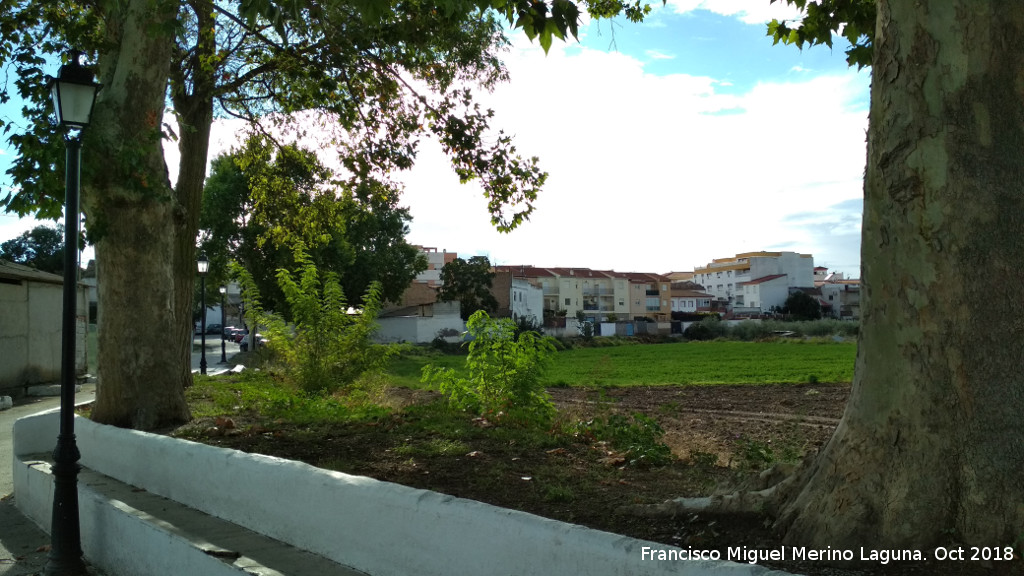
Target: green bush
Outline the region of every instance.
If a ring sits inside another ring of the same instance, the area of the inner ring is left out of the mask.
[[[554,414],[554,407],[540,377],[555,351],[552,339],[530,332],[524,332],[515,337],[516,325],[510,319],[493,319],[483,310],[474,313],[466,324],[471,339],[465,365],[468,378],[458,377],[453,369],[437,368],[430,364],[423,367],[421,382],[436,384],[452,405],[462,409],[485,413],[515,410],[529,410],[548,418]]]
[[[337,276],[329,272],[321,281],[319,271],[300,245],[295,251],[295,261],[300,265],[295,274],[285,269],[278,270],[277,279],[291,309],[294,325],[287,325],[279,315],[266,313],[260,310],[255,285],[246,270],[236,268],[248,309],[257,315],[257,323],[265,325],[270,361],[283,366],[287,375],[309,394],[331,394],[343,388],[380,383],[379,375],[396,349],[372,343],[371,336],[377,330],[376,318],[380,308],[380,284],[372,283],[366,295],[361,313],[351,314]]]

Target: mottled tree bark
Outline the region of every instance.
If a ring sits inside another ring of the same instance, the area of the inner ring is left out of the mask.
[[[191,300],[191,282],[184,297],[182,275],[190,280],[193,268],[182,265],[179,246],[186,241],[194,245],[195,230],[183,216],[186,209],[170,188],[161,145],[161,127],[175,37],[172,23],[177,13],[178,3],[158,0],[130,0],[110,5],[106,19],[109,50],[100,54],[100,80],[104,85],[97,102],[86,145],[87,159],[92,165],[83,205],[92,231],[100,235],[96,247],[99,301],[98,329],[99,357],[97,400],[91,418],[112,425],[149,429],[190,419],[183,389],[190,383],[189,362],[190,340],[181,336],[190,323],[190,309],[182,317],[182,300]]]
[[[1024,303],[1019,293],[1024,273],[1024,6],[1016,0],[879,0],[872,87],[862,246],[863,284],[861,332],[852,395],[838,430],[782,510],[778,523],[789,543],[819,547],[926,547],[951,541],[981,546],[1011,546],[1024,532]]]

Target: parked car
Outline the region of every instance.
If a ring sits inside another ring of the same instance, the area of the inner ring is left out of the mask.
[[[220,334],[222,331],[222,324],[208,324],[206,327],[206,334]]]
[[[257,341],[256,347],[258,348],[267,344],[269,340],[265,338],[262,334],[258,333],[255,335],[256,343]],[[244,352],[249,350],[249,339],[247,334],[240,343],[240,350]]]

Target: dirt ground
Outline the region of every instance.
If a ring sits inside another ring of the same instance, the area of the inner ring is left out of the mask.
[[[272,432],[259,426],[242,426],[224,433],[199,423],[176,434],[207,443],[305,461],[310,464],[473,499],[599,529],[686,548],[713,548],[725,553],[727,547],[774,549],[781,545],[767,518],[759,516],[693,514],[667,518],[650,518],[622,512],[624,506],[658,503],[679,496],[703,496],[748,483],[757,472],[776,461],[795,461],[825,445],[841,417],[850,390],[847,384],[807,384],[803,385],[621,388],[598,390],[559,388],[549,390],[561,412],[581,421],[609,412],[641,412],[656,419],[665,431],[664,440],[679,460],[664,467],[629,466],[607,445],[585,439],[552,449],[525,449],[508,440],[474,438],[469,444],[435,454],[408,450],[409,438],[401,438],[402,418],[378,424],[340,425],[328,429],[274,428]],[[915,562],[859,563],[838,569],[815,562],[758,562],[764,566],[810,576],[928,575],[1001,576],[1020,573],[1020,562],[1005,564]],[[423,402],[437,397],[429,392],[393,391],[404,402]]]

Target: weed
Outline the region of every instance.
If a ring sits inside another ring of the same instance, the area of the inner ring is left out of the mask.
[[[753,470],[761,470],[770,467],[776,460],[776,456],[774,451],[770,444],[770,440],[765,443],[742,436],[737,441],[737,454],[740,460],[740,467],[744,469]]]
[[[562,485],[554,485],[545,487],[542,499],[548,502],[571,502],[575,500],[576,496],[572,488]]]
[[[671,449],[661,441],[664,431],[655,420],[641,413],[635,413],[629,416],[619,413],[614,413],[585,422],[580,422],[577,427],[577,435],[585,435],[601,441],[607,441],[616,449],[624,451],[630,465],[653,465],[658,466],[667,464],[673,460]]]
[[[697,450],[692,450],[689,455],[689,459],[692,464],[698,467],[705,468],[711,468],[717,466],[719,459],[717,454],[705,452]]]
[[[435,438],[426,442],[416,443],[411,442],[401,445],[393,449],[395,453],[401,456],[419,456],[424,457],[447,456],[456,456],[463,455],[470,452],[471,448],[464,443],[459,441],[440,438]]]

